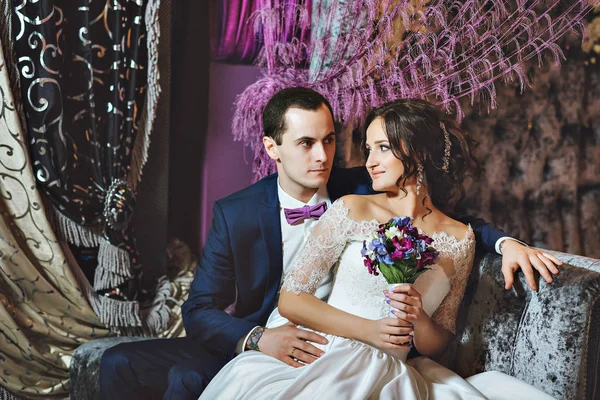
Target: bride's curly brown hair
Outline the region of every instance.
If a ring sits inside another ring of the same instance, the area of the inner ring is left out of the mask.
[[[401,161],[404,167],[404,172],[396,184],[407,194],[403,186],[409,178],[417,177],[419,164],[423,166],[423,185],[434,206],[444,212],[450,212],[456,203],[464,197],[463,182],[466,176],[479,177],[482,171],[479,163],[472,154],[472,150],[476,143],[461,128],[456,120],[429,102],[418,99],[400,99],[382,105],[372,110],[366,119],[363,133],[362,148],[366,159],[368,155],[366,147],[366,130],[376,119],[380,118],[389,141],[392,153]],[[451,146],[447,173],[443,168],[445,153],[445,136],[440,123],[443,123],[449,135]]]

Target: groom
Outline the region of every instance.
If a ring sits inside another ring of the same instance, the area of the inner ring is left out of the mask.
[[[334,200],[346,194],[371,194],[369,176],[365,168],[337,169],[332,167],[335,150],[335,136],[332,110],[327,100],[318,93],[306,88],[290,88],[278,92],[268,103],[263,113],[264,145],[270,157],[277,162],[277,173],[265,178],[247,188],[216,202],[213,209],[213,221],[188,299],[182,307],[187,338],[159,339],[118,345],[106,351],[102,359],[100,375],[100,399],[107,399],[196,399],[215,374],[237,354],[248,349],[257,349],[295,367],[321,353],[311,342],[323,343],[325,339],[317,334],[300,329],[290,323],[275,329],[263,329],[272,310],[276,307],[279,287],[283,276],[292,266],[317,219]],[[503,267],[508,287],[512,282],[512,273],[520,266],[534,285],[532,264],[547,280],[551,280],[548,270],[558,272],[538,250],[529,248],[507,238],[504,233],[481,220],[461,219],[471,224],[476,233],[477,242],[484,250],[493,251],[502,245]],[[330,277],[322,283],[316,295],[324,300],[329,293],[331,281]]]

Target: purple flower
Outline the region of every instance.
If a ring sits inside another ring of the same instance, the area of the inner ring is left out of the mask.
[[[411,225],[412,221],[412,218],[408,217],[393,217],[390,222],[392,222],[396,224],[396,225],[400,227],[404,226]]]
[[[438,256],[438,253],[432,249],[431,250],[433,251],[427,251],[421,254],[421,258],[417,261],[417,269],[421,269],[425,267],[433,264],[436,260]]]
[[[404,259],[405,255],[405,254],[403,251],[396,249],[391,255],[392,260],[399,260]]]
[[[420,240],[422,240],[427,244],[429,245],[430,244],[433,242],[433,238],[432,240],[429,236],[423,234],[419,234],[417,238]]]
[[[407,238],[403,238],[400,240],[400,244],[401,248],[408,249],[406,250],[411,249],[413,248],[413,244],[411,240]]]
[[[371,274],[377,276],[380,274],[377,271],[377,265],[369,258],[365,258],[364,260],[364,264],[367,268],[370,275]]]

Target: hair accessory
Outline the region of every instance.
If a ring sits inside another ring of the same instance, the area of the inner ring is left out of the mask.
[[[449,164],[451,148],[451,143],[449,134],[443,122],[440,122],[440,127],[443,132],[444,136],[445,146],[442,170],[447,173],[449,172]]]
[[[417,178],[416,193],[418,196],[419,194],[421,186],[422,188],[423,179],[424,181],[423,174],[423,168],[422,164],[419,164],[417,168],[418,168]]]

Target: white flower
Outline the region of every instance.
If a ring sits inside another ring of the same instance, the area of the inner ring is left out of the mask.
[[[396,226],[392,226],[386,230],[385,234],[388,239],[392,239],[394,237],[401,238],[402,235],[398,228]]]

